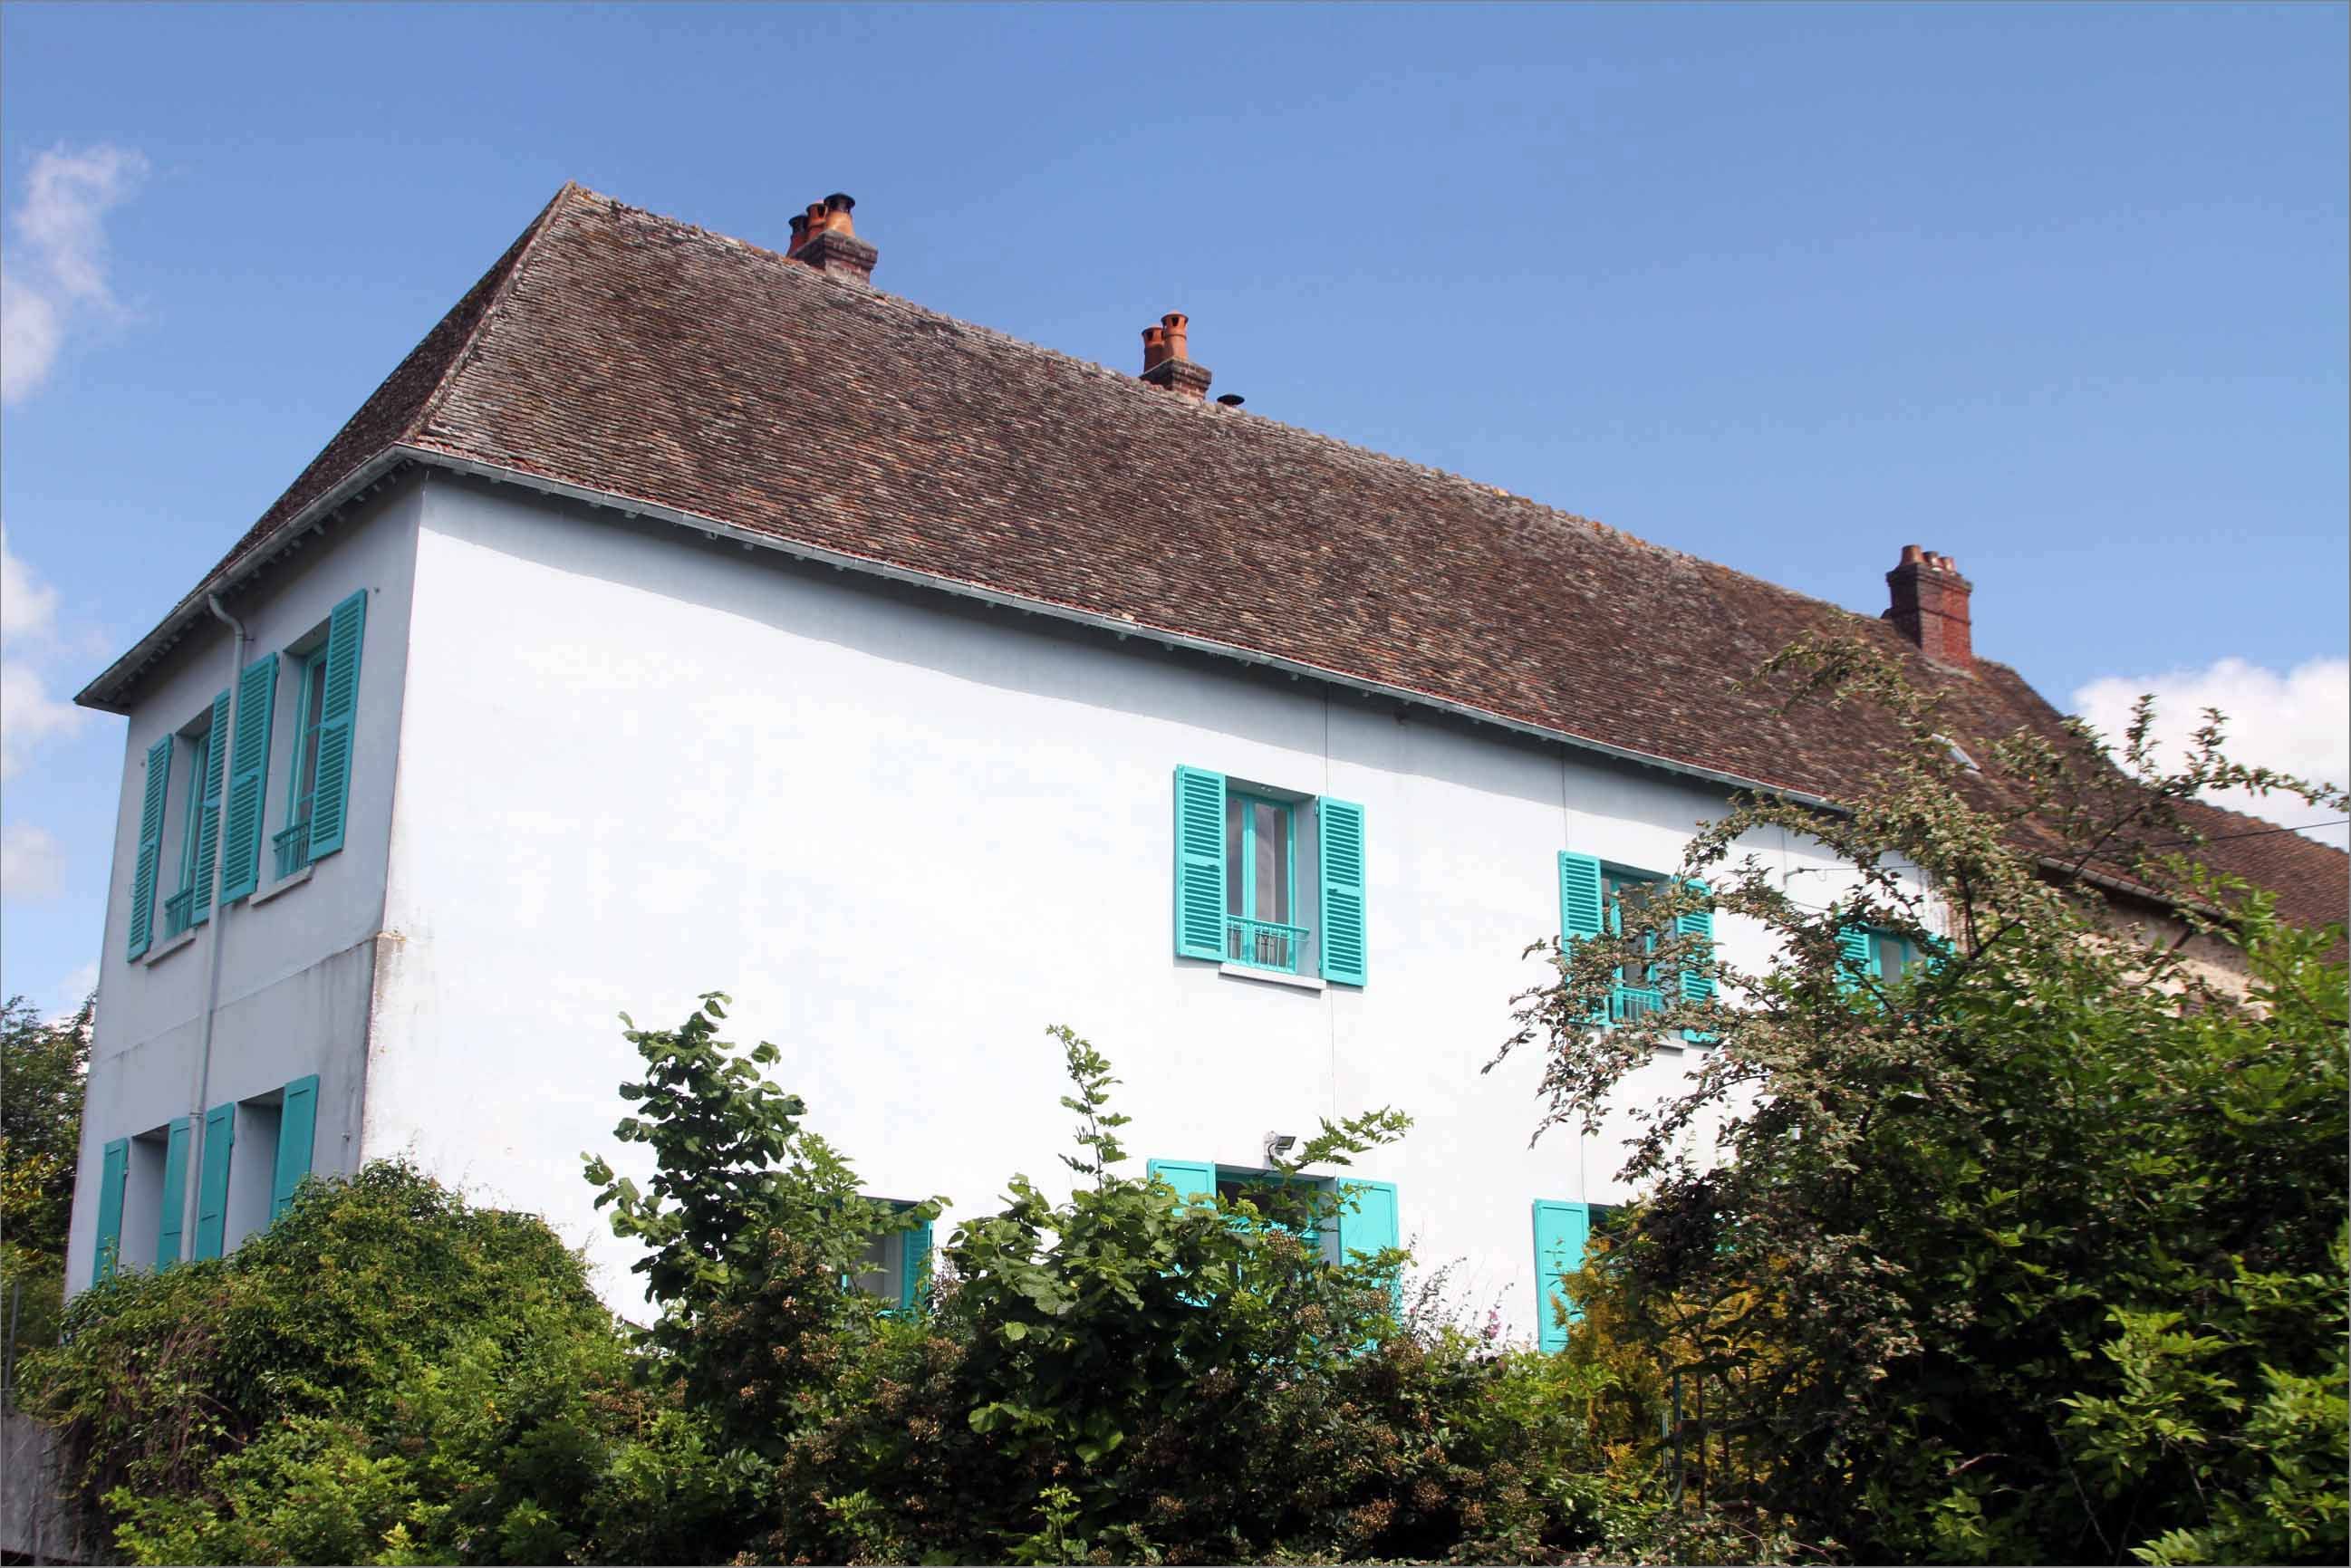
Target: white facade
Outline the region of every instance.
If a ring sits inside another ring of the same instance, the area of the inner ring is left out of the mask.
[[[224,941],[209,1102],[319,1071],[319,1171],[403,1153],[486,1202],[540,1213],[589,1255],[616,1307],[639,1309],[630,1249],[610,1238],[580,1171],[584,1151],[641,1174],[644,1151],[610,1137],[639,1061],[615,1014],[664,1028],[713,988],[734,996],[731,1038],[781,1047],[776,1075],[881,1197],[949,1198],[940,1230],[993,1207],[1015,1170],[1060,1191],[1071,1129],[1053,1023],[1072,1025],[1114,1061],[1136,1168],[1152,1156],[1259,1166],[1263,1136],[1389,1104],[1416,1117],[1413,1132],[1348,1173],[1395,1183],[1403,1236],[1424,1269],[1455,1260],[1464,1305],[1495,1303],[1520,1334],[1535,1322],[1534,1200],[1617,1201],[1615,1143],[1557,1129],[1531,1148],[1541,1062],[1532,1051],[1484,1071],[1510,1027],[1510,998],[1550,972],[1522,949],[1558,929],[1561,850],[1665,873],[1698,821],[1725,809],[1722,787],[1135,639],[1125,640],[440,473],[397,487],[241,611],[262,652],[306,634],[353,588],[371,589],[348,845],[280,894],[220,915],[183,951],[136,964],[122,957],[145,746],[200,713],[228,675],[227,641],[178,650],[133,712],[83,1166],[108,1139],[146,1133],[193,1107],[209,943]],[[1175,954],[1172,779],[1179,764],[1365,810],[1366,985],[1285,984]],[[1822,903],[1846,879],[1803,845],[1750,845]],[[1715,934],[1728,958],[1756,964],[1762,933],[1725,917]],[[87,1180],[76,1217],[73,1279],[89,1278],[95,1212]],[[1657,1059],[1629,1092],[1654,1098],[1695,1054]]]

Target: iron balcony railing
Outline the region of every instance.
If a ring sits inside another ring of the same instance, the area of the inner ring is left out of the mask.
[[[1613,988],[1610,998],[1610,1015],[1612,1021],[1621,1021],[1662,1009],[1666,1006],[1663,993],[1660,989],[1619,985]]]
[[[303,869],[309,862],[309,824],[303,821],[279,831],[273,836],[277,878],[282,880]]]
[[[193,924],[196,889],[190,888],[171,895],[164,903],[165,941],[176,937],[190,929]]]
[[[1232,916],[1228,917],[1228,954],[1230,962],[1282,973],[1298,974],[1308,931],[1304,928]]]

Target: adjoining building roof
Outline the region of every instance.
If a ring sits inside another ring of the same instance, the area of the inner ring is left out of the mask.
[[[1974,742],[2025,727],[2053,732],[2058,715],[2008,666],[1980,659],[1963,674],[1931,664],[1889,625],[1482,485],[1191,397],[947,317],[797,261],[567,185],[166,621],[79,695],[85,706],[117,708],[215,592],[234,584],[399,462],[444,460],[725,526],[855,563],[1285,664],[1689,771],[1832,800],[1850,797],[1877,761],[1883,726],[1857,707],[1781,712],[1772,695],[1739,684],[1770,655],[1806,632],[1874,638],[1949,700],[1953,727]],[[2203,858],[2273,886],[2294,919],[2342,919],[2351,862],[2331,848],[2283,834],[2214,842]],[[2269,826],[2212,807],[2197,809],[2215,838]]]

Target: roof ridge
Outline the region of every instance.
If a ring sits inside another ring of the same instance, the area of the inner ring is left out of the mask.
[[[622,214],[646,219],[684,234],[786,265],[786,276],[799,276],[920,319],[977,334],[1023,353],[1041,357],[1124,387],[1166,412],[1208,418],[1244,417],[1276,437],[1331,448],[1374,464],[1416,473],[1529,511],[1551,524],[1572,526],[1667,558],[1725,572],[1790,600],[1873,621],[1871,613],[1807,593],[1677,547],[1662,544],[1604,521],[1448,470],[1263,414],[1216,410],[1174,397],[1110,365],[1014,335],[1000,329],[955,316],[874,286],[852,284],[810,267],[795,266],[784,253],[576,184],[568,187]]]

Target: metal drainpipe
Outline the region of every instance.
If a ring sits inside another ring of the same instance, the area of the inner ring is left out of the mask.
[[[212,887],[207,889],[213,934],[208,951],[208,973],[201,1036],[200,1070],[191,1119],[190,1169],[183,1183],[185,1196],[183,1231],[191,1259],[194,1256],[200,1213],[205,1120],[226,911],[217,895],[225,881],[225,852],[216,853]],[[233,662],[229,686],[230,706],[225,726],[228,734],[214,737],[214,744],[231,747],[221,754],[224,777],[223,814],[226,807],[240,685],[249,637],[246,627],[225,611],[216,593],[206,596],[211,613],[233,630]]]

